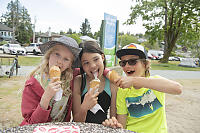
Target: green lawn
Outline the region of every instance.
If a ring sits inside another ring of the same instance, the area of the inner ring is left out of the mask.
[[[19,60],[19,64],[22,66],[37,66],[40,62],[42,57],[31,57],[21,56],[17,59]]]
[[[160,63],[156,60],[152,60],[151,63],[151,70],[172,70],[187,71],[200,71],[200,67],[194,68],[186,67],[178,66],[180,62],[181,61],[170,61],[167,63]]]
[[[31,57],[23,56],[19,56],[18,59],[19,65],[22,66],[37,66],[40,62],[42,57],[38,56],[39,57]],[[2,65],[11,65],[13,60],[14,59],[9,58],[11,59],[5,58],[0,58],[0,61]]]

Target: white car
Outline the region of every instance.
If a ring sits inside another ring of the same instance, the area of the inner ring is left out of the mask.
[[[3,50],[3,45],[1,45],[0,48],[0,50]]]
[[[17,54],[20,55],[18,54],[25,55],[26,53],[26,49],[20,45],[18,44],[4,44],[3,47],[3,53],[13,54]]]
[[[33,53],[34,55],[41,54],[41,50],[39,49],[39,45],[41,44],[35,43],[30,43],[30,45],[26,47],[25,48],[27,53]]]

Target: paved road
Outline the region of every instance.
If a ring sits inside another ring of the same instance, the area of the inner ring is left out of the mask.
[[[151,70],[151,75],[159,75],[169,79],[200,79],[200,71],[184,71],[168,70]],[[25,76],[29,74],[35,67],[29,66],[21,66],[21,68],[19,68],[19,72],[18,75],[21,76]]]
[[[168,70],[151,70],[151,75],[159,75],[169,79],[200,79],[200,71],[184,71]]]

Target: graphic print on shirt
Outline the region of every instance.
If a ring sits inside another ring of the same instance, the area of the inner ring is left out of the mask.
[[[130,116],[138,118],[148,114],[152,113],[158,109],[162,107],[162,105],[157,98],[153,92],[154,91],[149,90],[141,96],[135,97],[127,97],[126,99],[126,103],[128,110],[130,114]]]

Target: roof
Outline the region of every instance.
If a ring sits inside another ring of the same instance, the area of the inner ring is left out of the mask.
[[[55,33],[52,33],[50,37],[48,33],[36,33],[36,36],[39,37],[44,37],[48,38],[53,37],[60,37],[63,36]]]
[[[12,32],[13,31],[12,28],[9,27],[3,24],[0,24],[0,31],[11,31]]]

